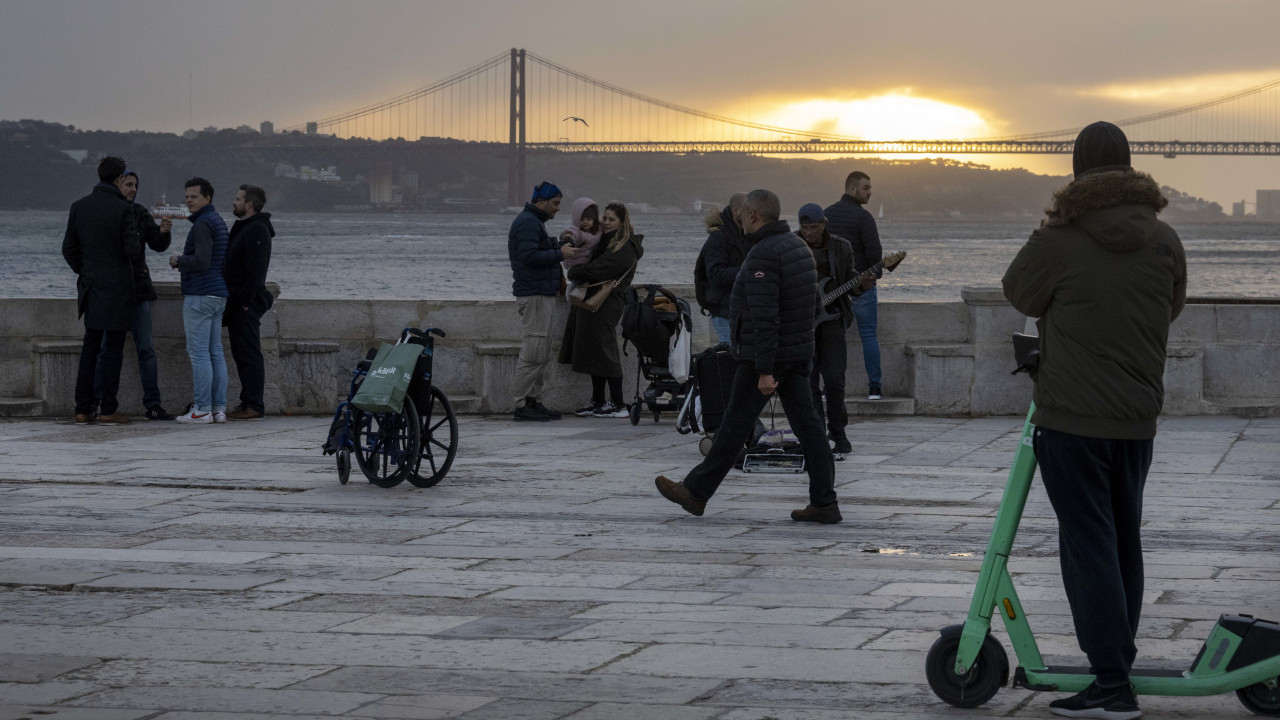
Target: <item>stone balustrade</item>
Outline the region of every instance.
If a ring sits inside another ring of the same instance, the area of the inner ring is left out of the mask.
[[[442,328],[449,336],[436,342],[435,379],[462,413],[506,413],[513,409],[510,387],[519,345],[519,324],[513,300],[280,299],[262,320],[262,344],[267,366],[266,401],[270,412],[327,414],[346,393],[351,369],[368,348],[397,337],[404,326]],[[851,412],[962,415],[1020,414],[1031,399],[1031,382],[1025,374],[1014,376],[1010,334],[1023,330],[1025,319],[1010,307],[998,289],[970,288],[955,302],[881,302],[879,320],[885,402],[859,401],[866,385],[857,333],[849,333],[848,393]],[[1172,328],[1165,378],[1167,415],[1228,414],[1259,416],[1280,414],[1280,302],[1260,300],[1192,301]],[[0,298],[0,415],[70,416],[82,328],[72,299]],[[163,401],[171,412],[182,410],[191,399],[191,374],[181,322],[181,295],[177,283],[158,283],[153,323]],[[551,370],[544,402],[558,408],[576,407],[589,397],[589,380],[556,363]],[[126,344],[120,396],[123,413],[142,413],[136,357],[130,340]],[[708,319],[695,308],[695,351],[710,345],[713,337]],[[623,359],[627,398],[636,390],[637,357],[633,347]],[[227,349],[231,406],[237,403],[238,379]],[[569,305],[557,306],[556,328],[562,327]],[[680,296],[693,297],[691,287],[671,286]]]

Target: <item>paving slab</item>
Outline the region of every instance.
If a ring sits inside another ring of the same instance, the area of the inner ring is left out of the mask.
[[[845,523],[834,526],[797,525],[787,515],[807,502],[804,476],[730,474],[702,518],[690,517],[655,494],[652,477],[680,476],[702,459],[694,436],[680,436],[670,423],[631,425],[578,417],[531,428],[502,418],[462,418],[459,457],[445,481],[430,489],[337,484],[332,461],[317,451],[330,420],[273,416],[249,427],[190,428],[152,423],[122,428],[83,428],[34,418],[0,422],[0,641],[0,718],[45,717],[75,720],[308,720],[321,717],[514,719],[784,720],[1044,717],[1053,694],[1003,688],[987,705],[962,713],[942,705],[924,684],[924,658],[940,627],[963,620],[1018,438],[1022,418],[864,418],[848,427],[855,454],[835,467]],[[1280,471],[1280,421],[1214,417],[1162,419],[1145,503],[1146,595],[1138,641],[1140,665],[1185,667],[1223,610],[1280,618]],[[1032,488],[1009,565],[1046,659],[1081,664],[1061,583],[1054,514],[1038,481]],[[1233,696],[1188,699],[1142,698],[1151,717],[1230,719],[1248,715]],[[992,632],[1011,651],[1004,628]]]

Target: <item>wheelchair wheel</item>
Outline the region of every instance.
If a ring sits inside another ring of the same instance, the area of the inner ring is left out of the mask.
[[[457,419],[448,397],[438,388],[431,386],[431,404],[420,412],[420,444],[419,461],[407,476],[408,481],[416,487],[424,488],[436,485],[445,477],[455,457],[459,436]]]
[[[392,487],[404,481],[412,471],[419,453],[420,429],[418,415],[411,400],[406,398],[401,413],[361,413],[356,422],[355,449],[356,459],[362,471],[371,483],[384,488]]]
[[[342,448],[336,452],[336,459],[339,483],[345,485],[349,482],[351,467],[351,452],[346,448]]]

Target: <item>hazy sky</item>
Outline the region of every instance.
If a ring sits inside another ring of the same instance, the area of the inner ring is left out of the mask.
[[[796,102],[848,103],[893,94],[948,103],[971,113],[993,134],[1013,134],[1077,126],[1099,118],[1120,119],[1199,101],[1280,77],[1276,32],[1280,25],[1280,2],[1265,0],[1125,2],[1002,0],[868,2],[681,0],[612,1],[558,0],[478,0],[450,2],[387,0],[0,0],[0,119],[39,118],[93,129],[182,131],[188,128],[188,75],[195,81],[191,125],[228,127],[271,119],[279,127],[367,104],[441,79],[510,48],[520,47],[611,83],[691,107],[764,121]],[[1225,203],[1261,187],[1280,187],[1280,158],[1202,159],[1137,158],[1134,162],[1168,184]],[[1045,172],[1069,172],[1069,157],[981,158]]]

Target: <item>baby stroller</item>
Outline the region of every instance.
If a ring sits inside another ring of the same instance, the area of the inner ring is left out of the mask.
[[[626,304],[621,323],[625,349],[628,342],[637,349],[638,363],[635,399],[630,408],[630,420],[633,425],[638,425],[641,412],[646,408],[653,413],[654,422],[658,422],[662,411],[678,411],[686,401],[689,378],[691,355],[692,314],[688,302],[662,287],[654,284],[646,284],[639,291],[633,286],[625,291]],[[642,392],[640,387],[641,376],[650,382]]]
[[[405,328],[397,344],[413,344],[423,347],[416,361],[408,391],[399,412],[370,412],[359,409],[351,402],[368,374],[378,350],[373,347],[354,369],[347,397],[336,409],[327,440],[321,448],[325,455],[336,455],[339,482],[346,485],[350,476],[352,455],[369,482],[383,488],[395,487],[406,479],[416,487],[431,487],[440,482],[447,473],[455,457],[458,444],[458,423],[452,406],[444,392],[432,383],[434,336],[444,337],[446,333],[437,329]]]

